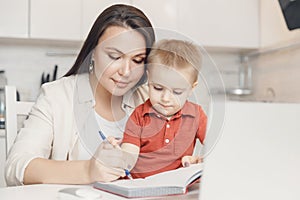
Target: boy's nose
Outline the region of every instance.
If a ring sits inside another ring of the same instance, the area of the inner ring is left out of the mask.
[[[161,97],[162,100],[166,102],[169,101],[170,101],[170,100],[172,96],[171,92],[170,91],[166,89],[166,90],[163,91]]]

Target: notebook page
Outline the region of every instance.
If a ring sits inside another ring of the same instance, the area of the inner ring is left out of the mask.
[[[185,187],[195,179],[195,177],[199,177],[200,174],[196,172],[198,172],[202,173],[203,165],[204,164],[200,163],[199,164],[195,164],[188,166],[190,167],[185,167],[179,168],[175,170],[168,171],[154,175],[145,178],[146,182],[147,180],[147,184],[149,183],[153,183],[160,186],[165,186],[169,185],[176,186]]]
[[[128,188],[140,188],[151,187],[168,186],[172,186],[185,187],[195,179],[195,177],[199,177],[199,173],[201,173],[203,165],[200,163],[201,164],[196,164],[192,165],[189,167],[181,168],[157,174],[147,177],[144,179],[123,180],[119,180],[112,182],[106,184],[109,184]]]

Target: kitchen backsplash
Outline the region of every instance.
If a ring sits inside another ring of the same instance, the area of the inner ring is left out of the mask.
[[[20,93],[21,100],[34,101],[39,93],[42,73],[47,74],[48,72],[51,78],[53,75],[54,66],[58,64],[57,78],[59,78],[67,72],[73,64],[79,51],[81,44],[71,45],[57,44],[53,45],[43,44],[28,44],[28,42],[24,44],[12,44],[0,41],[0,70],[4,68],[9,85],[15,85]],[[249,63],[252,67],[253,73],[253,94],[245,96],[226,95],[229,99],[245,101],[291,102],[300,102],[300,48],[292,48],[286,50],[250,58]],[[210,56],[219,68],[223,78],[226,89],[239,88],[239,79],[238,75],[240,64],[240,54],[235,52],[218,51],[214,50],[208,50]]]
[[[39,92],[41,81],[42,73],[46,74],[49,73],[51,78],[53,76],[54,66],[58,64],[57,78],[63,76],[72,65],[74,61],[79,48],[75,47],[62,47],[42,45],[27,45],[29,44],[20,45],[0,44],[0,69],[4,69],[8,81],[8,85],[15,85],[20,94],[21,100],[30,101],[34,101],[36,98]],[[57,54],[56,56],[51,54]]]
[[[58,65],[58,69],[57,78],[63,76],[73,64],[76,58],[76,53],[79,53],[80,46],[72,47],[50,46],[38,44],[31,45],[27,44],[16,45],[6,44],[0,44],[0,69],[4,69],[8,80],[8,85],[15,85],[19,91],[22,100],[31,101],[35,100],[39,92],[42,73],[46,74],[48,73],[53,76],[54,65]],[[229,71],[230,73],[225,72],[224,78],[227,87],[237,84],[236,70],[239,63],[239,58],[237,54],[231,53],[217,53],[213,54],[210,54],[215,63],[223,70],[220,71]]]
[[[281,102],[300,103],[300,44],[299,39],[292,41],[287,41],[283,43],[279,44],[267,49],[265,52],[251,58],[249,63],[252,67],[253,73],[253,85],[252,89],[254,94],[247,96],[242,96],[238,97],[233,95],[231,98],[237,100],[255,101],[276,102]]]

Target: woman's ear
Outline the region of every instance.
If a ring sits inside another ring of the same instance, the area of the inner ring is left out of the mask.
[[[198,81],[195,81],[192,86],[192,90],[193,89],[198,85]]]
[[[149,72],[147,68],[146,71],[147,72],[145,72],[147,76],[147,81],[146,79],[147,83],[149,79]]]

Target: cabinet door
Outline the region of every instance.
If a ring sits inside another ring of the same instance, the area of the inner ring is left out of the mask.
[[[31,0],[31,5],[30,9],[31,13],[30,20],[30,38],[48,39],[79,40],[81,33],[81,0]]]
[[[0,37],[10,37],[23,38],[27,38],[28,36],[28,7],[29,3],[28,0],[0,0]]]
[[[257,0],[203,0],[178,0],[179,18],[179,31],[189,36],[200,44],[207,46],[218,47],[249,48],[259,48],[259,1]]]
[[[82,35],[81,37],[84,41],[87,36],[93,24],[96,19],[104,9],[105,9],[111,5],[119,3],[126,4],[130,4],[130,0],[121,0],[117,1],[107,0],[89,0],[87,1],[83,0],[82,3]]]
[[[153,27],[157,28],[173,30],[177,30],[178,19],[177,4],[177,0],[162,0],[164,1],[158,0],[142,0],[144,1],[138,0],[132,0],[132,5],[133,5],[141,9],[150,20],[153,26]]]

